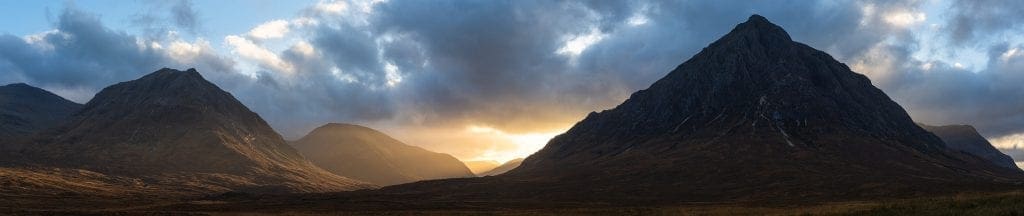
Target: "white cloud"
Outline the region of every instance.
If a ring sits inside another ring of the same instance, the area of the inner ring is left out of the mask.
[[[54,46],[45,40],[45,37],[52,34],[59,34],[66,38],[70,36],[62,33],[58,29],[53,29],[35,34],[24,36],[23,39],[25,42],[43,50],[52,51],[54,48]]]
[[[627,23],[632,26],[638,26],[643,25],[649,22],[649,17],[648,19],[645,15],[639,14],[633,16],[628,19]]]
[[[596,28],[592,28],[590,32],[586,34],[572,36],[567,40],[563,46],[556,51],[557,54],[568,56],[573,58],[579,55],[584,51],[590,46],[602,40],[606,35],[601,32]]]
[[[1009,61],[1012,58],[1016,56],[1019,56],[1023,54],[1020,50],[1019,48],[1015,47],[1010,49],[1005,52],[1000,56],[1001,60],[1005,61]]]
[[[271,20],[273,21],[266,22],[254,28],[248,32],[248,36],[258,39],[267,39],[280,38],[285,36],[290,30],[289,26],[289,22],[284,20]]]
[[[995,138],[990,140],[993,146],[997,148],[1005,149],[1024,148],[1024,133],[1019,133],[1017,134],[1013,134]]]
[[[315,56],[316,55],[316,51],[314,47],[309,43],[305,41],[299,41],[295,45],[294,44],[292,49],[296,51],[304,56],[309,57]]]
[[[232,52],[237,54],[245,58],[253,60],[257,62],[262,66],[272,70],[288,73],[294,73],[294,67],[290,64],[282,60],[279,56],[263,47],[260,46],[245,38],[234,35],[230,35],[225,38],[226,43],[232,46],[233,48]]]
[[[402,82],[402,78],[403,79],[397,66],[389,62],[384,66],[385,72],[385,77],[387,81],[387,86],[392,87],[396,85],[401,82]]]
[[[346,2],[342,1],[329,1],[327,2],[320,2],[315,6],[314,7],[315,10],[326,13],[333,14],[340,14],[344,11],[348,9],[349,5]]]
[[[892,25],[900,27],[904,27],[916,24],[925,21],[927,17],[925,13],[915,13],[904,11],[899,12],[895,12],[884,15],[884,21]]]
[[[189,43],[185,41],[180,41],[180,40],[171,42],[167,49],[167,52],[170,57],[180,63],[188,63],[192,62],[205,50],[212,51],[207,41],[200,38],[201,39],[197,39],[195,43]],[[154,42],[152,47],[159,49],[161,46],[157,43]]]

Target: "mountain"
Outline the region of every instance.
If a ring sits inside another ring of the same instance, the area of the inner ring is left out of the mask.
[[[464,161],[464,164],[469,168],[472,173],[476,174],[480,174],[491,170],[501,165],[502,164],[498,162],[493,160],[481,160],[477,161]]]
[[[315,129],[302,138],[294,142],[293,146],[302,154],[319,166],[335,174],[380,185],[391,185],[431,179],[470,177],[475,176],[462,162],[450,155],[428,151],[422,148],[408,145],[401,142],[373,129],[356,125],[331,123]]]
[[[101,174],[144,179],[150,184],[197,191],[201,193],[232,191],[267,192],[320,192],[371,188],[367,184],[334,175],[317,167],[305,159],[261,118],[238,101],[233,96],[206,80],[194,69],[183,71],[165,68],[131,81],[119,83],[105,88],[101,91],[67,122],[55,128],[37,133],[30,140],[21,144],[16,151],[23,160],[22,165],[89,170]]]
[[[555,137],[541,150],[527,158],[520,167],[502,176],[524,178],[556,178],[591,186],[590,190],[618,194],[708,200],[783,197],[848,197],[935,191],[937,185],[947,186],[946,191],[957,186],[1018,181],[1023,177],[1020,171],[1003,168],[947,148],[941,139],[915,124],[905,110],[872,84],[868,78],[851,70],[825,53],[791,39],[787,32],[763,17],[754,15],[644,90],[634,93],[625,102],[610,110],[591,113],[565,133]]]
[[[0,140],[24,136],[28,135],[41,130],[55,126],[65,120],[83,106],[67,100],[59,96],[45,90],[22,83],[17,83],[0,86]]]
[[[942,139],[948,147],[952,149],[966,152],[980,157],[990,161],[996,165],[1013,169],[1019,169],[1011,156],[1004,154],[994,147],[982,136],[978,132],[973,126],[967,125],[957,125],[935,126],[919,124],[924,129],[933,133]]]
[[[493,169],[483,173],[479,174],[479,176],[494,176],[502,174],[507,172],[520,166],[522,162],[525,159],[521,158],[517,158],[512,160],[511,160]]]

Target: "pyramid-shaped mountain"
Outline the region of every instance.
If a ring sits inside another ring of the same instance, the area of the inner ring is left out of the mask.
[[[183,71],[163,69],[136,80],[116,84],[103,89],[66,123],[54,129],[38,133],[31,140],[22,144],[18,152],[27,164],[89,170],[106,174],[150,178],[156,184],[200,186],[200,190],[220,191],[233,190],[260,192],[309,192],[359,189],[369,187],[364,183],[331,174],[315,166],[304,158],[264,121],[229,94],[206,80],[194,69]]]
[[[429,151],[419,147],[408,145],[376,130],[362,126],[349,124],[330,123],[315,129],[307,135],[292,144],[302,154],[317,165],[335,174],[379,185],[392,185],[423,180],[466,177],[471,177],[475,176],[463,163],[451,155]]]
[[[0,140],[11,139],[17,137],[25,136],[57,125],[76,112],[82,105],[65,99],[48,91],[22,83],[18,83],[0,86]]]
[[[983,160],[948,149],[942,140],[915,124],[904,110],[862,75],[854,72],[824,52],[794,41],[783,29],[760,16],[754,15],[646,89],[634,93],[622,104],[610,110],[590,114],[564,134],[555,137],[541,150],[525,160],[520,167],[504,175],[510,178],[544,179],[551,178],[591,185],[590,190],[627,194],[642,194],[660,197],[668,196],[702,200],[789,196],[854,196],[935,190],[935,185],[949,185],[943,190],[952,190],[954,186],[1016,181],[1022,176],[1019,171],[996,166]]]

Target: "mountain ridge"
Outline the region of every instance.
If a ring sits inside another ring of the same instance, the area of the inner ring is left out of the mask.
[[[43,89],[23,83],[14,83],[9,85],[0,86],[0,140],[9,139],[26,136],[44,129],[55,126],[79,110],[83,105],[70,101]]]
[[[331,174],[315,166],[300,155],[256,113],[252,112],[228,93],[206,80],[194,68],[183,71],[165,68],[135,80],[118,83],[103,89],[67,122],[58,127],[37,134],[30,140],[21,144],[18,150],[27,165],[90,170],[110,175],[138,177],[174,185],[195,183],[204,185],[204,193],[234,190],[257,192],[321,192],[372,188],[367,184]]]

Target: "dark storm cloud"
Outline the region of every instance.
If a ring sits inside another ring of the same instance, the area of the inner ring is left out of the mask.
[[[347,65],[357,71],[377,70],[376,80],[385,80],[380,68],[362,66],[368,62],[380,64],[388,62],[395,64],[403,75],[403,81],[393,94],[406,104],[402,108],[420,118],[420,122],[475,123],[516,131],[561,127],[587,112],[611,107],[633,91],[644,88],[753,13],[763,14],[790,30],[796,38],[850,57],[859,55],[894,31],[876,26],[861,26],[860,4],[856,2],[809,3],[805,1],[733,2],[594,1],[580,2],[556,1],[446,1],[442,2],[392,1],[377,6],[371,18],[371,41],[389,37],[394,40],[376,43],[374,48],[383,52],[368,52],[363,32],[354,31],[343,25],[318,29],[315,45],[339,65]],[[571,38],[594,33],[604,36],[577,56],[562,55],[556,52]],[[647,19],[648,24],[630,25],[630,19]]]
[[[1019,30],[1022,24],[1021,20],[1024,19],[1024,1],[1004,0],[956,0],[952,4],[953,17],[949,26],[950,30],[949,32],[954,44],[973,44],[980,38],[999,36],[1012,30]],[[1019,34],[1014,31],[1012,34]]]
[[[998,45],[989,49],[987,69],[976,72],[963,69],[942,62],[933,62],[930,69],[921,68],[926,62],[915,61],[906,56],[897,57],[907,62],[899,66],[889,79],[894,81],[880,87],[885,90],[911,112],[916,119],[931,124],[971,124],[978,128],[981,133],[989,137],[997,137],[1024,132],[1024,84],[1024,73],[1024,54],[1024,47],[1016,46]]]
[[[19,37],[5,34],[0,44],[0,56],[8,62],[4,70],[23,75],[28,81],[44,85],[57,85],[77,87],[82,86],[99,86],[108,84],[115,80],[125,80],[150,69],[165,58],[152,49],[138,46],[135,42],[140,38],[104,27],[95,15],[68,8],[60,15],[55,26],[56,31],[37,36],[39,40],[31,44]]]
[[[68,8],[61,13],[53,27],[55,30],[23,38],[11,35],[0,35],[0,71],[13,75],[0,82],[25,82],[35,85],[52,89],[73,89],[86,92],[81,93],[82,98],[70,98],[81,102],[92,97],[91,94],[103,87],[118,82],[134,79],[163,67],[174,67],[183,68],[194,67],[211,71],[231,71],[234,63],[208,52],[195,53],[188,62],[175,61],[164,49],[154,47],[148,39],[105,27],[96,15],[81,11],[74,8]]]

